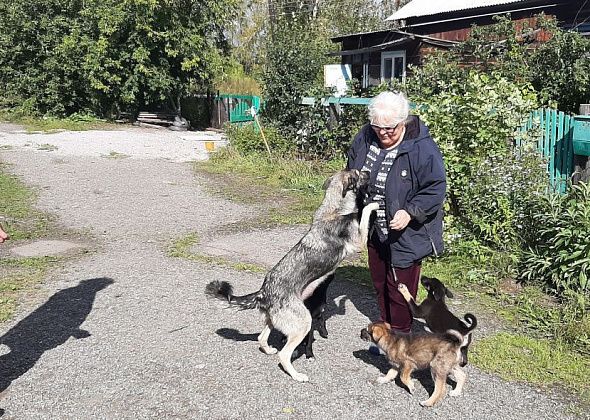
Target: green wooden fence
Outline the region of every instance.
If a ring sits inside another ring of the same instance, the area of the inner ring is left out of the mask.
[[[261,105],[260,97],[252,95],[221,94],[216,97],[217,101],[222,101],[225,105],[226,112],[228,112],[229,117],[228,119],[230,123],[241,123],[253,121],[254,119],[250,111],[253,106],[258,113]]]
[[[561,192],[565,192],[567,186],[567,182],[574,172],[574,156],[572,139],[574,124],[574,117],[563,112],[550,109],[541,109],[531,113],[522,130],[535,130],[532,132],[537,134],[537,147],[539,151],[547,161],[547,169],[551,183],[556,190]]]

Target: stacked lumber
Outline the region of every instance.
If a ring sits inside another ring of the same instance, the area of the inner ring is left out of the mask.
[[[153,125],[157,125],[167,127],[173,125],[175,120],[176,114],[164,112],[140,112],[137,118],[137,122]]]
[[[159,129],[164,128],[175,131],[185,131],[189,129],[189,123],[185,118],[181,117],[174,113],[164,112],[140,112],[137,118],[136,124],[140,126]]]

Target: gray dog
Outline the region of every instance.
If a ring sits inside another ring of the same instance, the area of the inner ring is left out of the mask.
[[[210,282],[206,288],[206,293],[211,296],[225,300],[244,309],[258,308],[265,316],[265,327],[258,337],[261,350],[267,354],[274,354],[278,351],[267,343],[272,328],[276,328],[288,337],[286,343],[278,354],[281,365],[289,375],[299,382],[309,381],[307,375],[297,372],[291,364],[292,353],[307,335],[311,327],[312,319],[309,311],[304,304],[304,300],[311,295],[316,288],[333,273],[345,257],[361,250],[366,244],[371,213],[378,208],[378,203],[373,203],[360,210],[369,180],[369,173],[352,170],[338,172],[324,183],[325,195],[323,202],[316,212],[310,229],[298,243],[267,273],[261,288],[256,292],[242,296],[233,296],[232,287],[228,282]]]

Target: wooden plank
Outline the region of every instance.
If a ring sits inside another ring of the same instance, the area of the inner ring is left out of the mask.
[[[565,158],[564,154],[565,150],[564,128],[565,120],[565,113],[559,112],[558,116],[557,129],[557,140],[555,157],[556,159],[555,166],[556,174],[556,178],[559,184],[559,190],[561,191],[565,180],[564,177],[565,170],[564,166]]]
[[[574,168],[573,140],[573,134],[574,118],[570,116],[569,118],[569,122],[567,125],[568,134],[567,132],[567,154],[566,152],[568,167],[568,178],[573,174]]]
[[[549,109],[545,109],[545,118],[543,145],[543,156],[547,158],[548,156],[549,146],[548,148],[550,133],[550,132],[551,110]]]
[[[550,134],[548,146],[549,166],[549,171],[552,185],[556,186],[555,154],[557,131],[557,111],[552,109],[551,114],[550,130]]]
[[[137,118],[137,122],[138,121],[151,124],[156,124],[171,125],[175,122],[171,120],[165,120],[153,118]]]
[[[138,121],[136,124],[141,127],[153,128],[158,129],[163,129],[166,128],[160,125],[152,124]]]

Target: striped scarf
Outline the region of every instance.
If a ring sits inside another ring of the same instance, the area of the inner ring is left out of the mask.
[[[367,201],[379,203],[379,208],[376,212],[376,219],[375,223],[377,228],[378,235],[381,242],[385,242],[388,237],[389,227],[386,218],[385,191],[386,180],[393,163],[398,153],[398,147],[388,151],[384,150],[373,144],[372,143],[368,153],[362,170],[371,172],[373,174],[377,164],[378,159],[382,153],[386,153],[380,164],[376,177],[375,184],[370,191]]]

